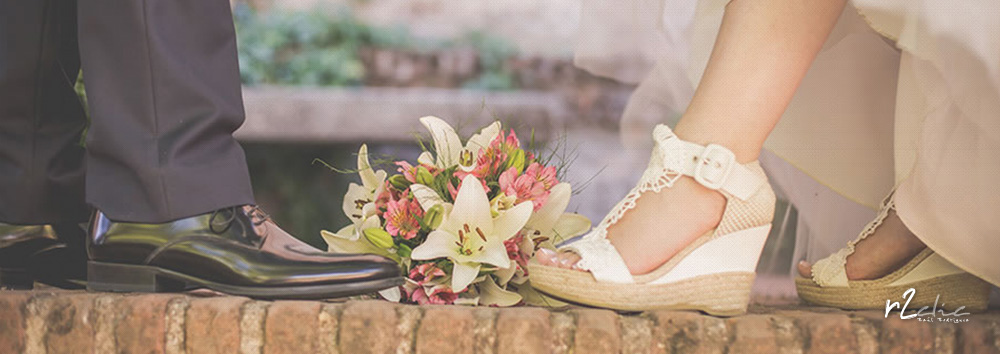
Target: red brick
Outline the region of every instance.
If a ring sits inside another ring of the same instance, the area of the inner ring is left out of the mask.
[[[338,333],[340,317],[343,306],[342,304],[332,304],[328,303],[321,305],[320,312],[317,317],[317,332],[318,338],[317,342],[318,348],[317,354],[339,354],[338,339]]]
[[[957,344],[956,352],[965,353],[989,353],[1000,354],[1000,347],[996,346],[1000,342],[1000,338],[993,338],[994,335],[990,328],[990,322],[977,319],[973,319],[966,323],[956,324],[957,330]],[[997,327],[997,322],[992,325]]]
[[[778,346],[776,332],[773,326],[770,316],[760,315],[748,315],[729,319],[730,327],[733,331],[733,342],[729,345],[728,352],[741,353],[773,353],[778,351]]]
[[[188,309],[185,322],[186,329],[185,338],[187,353],[237,353],[240,348],[241,308],[249,299],[238,297],[215,297],[213,298],[202,298],[192,300]]]
[[[859,347],[857,339],[849,317],[843,314],[825,314],[809,313],[799,317],[798,322],[799,326],[803,328],[809,343],[806,349],[806,353],[838,353],[857,352]]]
[[[90,294],[78,294],[68,295],[60,294],[60,295],[48,297],[43,300],[42,310],[47,329],[45,337],[45,343],[48,353],[78,353],[81,349],[88,351],[95,347],[95,334],[96,322],[98,317],[94,303],[97,296]]]
[[[447,306],[428,306],[417,330],[416,353],[420,354],[455,353],[464,353],[472,351],[475,345],[475,329],[476,322],[472,309],[467,307]]]
[[[574,353],[616,353],[621,351],[621,336],[618,315],[612,311],[591,309],[583,309],[576,311],[576,330],[574,338]]]
[[[32,293],[20,291],[0,291],[0,352],[5,353],[18,353],[25,349],[25,331],[26,305],[30,298]]]
[[[317,353],[319,323],[318,319],[321,303],[317,302],[297,301],[279,301],[272,303],[267,312],[265,327],[264,353]]]
[[[475,325],[473,330],[475,338],[473,352],[478,353],[494,353],[497,340],[496,321],[501,309],[495,308],[480,307],[473,309],[473,315],[475,319]]]
[[[549,320],[549,311],[544,308],[517,308],[501,309],[497,321],[497,335],[498,353],[548,353],[552,351],[552,333]]]
[[[394,304],[384,301],[368,301],[349,302],[344,308],[340,322],[340,347],[342,353],[391,353],[395,352],[398,340],[401,336],[396,329],[398,321]]]
[[[172,300],[182,298],[182,296],[171,294],[142,294],[144,295],[127,296],[120,299],[118,303],[117,324],[115,330],[115,336],[119,352],[130,353],[164,353],[166,344],[166,316],[167,306]]]
[[[657,325],[653,330],[653,341],[651,351],[656,353],[673,352],[696,353],[720,353],[725,352],[725,348],[728,341],[728,327],[723,319],[704,315],[695,312],[679,311],[658,311],[651,314]]]
[[[891,316],[882,322],[882,334],[880,340],[883,352],[886,353],[933,353],[935,348],[934,334],[930,323],[920,321],[916,319],[901,319],[897,316]]]

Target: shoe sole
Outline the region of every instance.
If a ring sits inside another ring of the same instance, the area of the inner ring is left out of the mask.
[[[749,303],[751,290],[759,257],[768,236],[771,224],[766,224],[714,237],[716,230],[709,231],[687,246],[671,259],[650,273],[633,277],[634,283],[615,283],[599,281],[589,272],[542,265],[533,260],[529,265],[529,272],[533,286],[540,291],[575,303],[624,311],[667,310],[697,310],[712,315],[725,317],[745,314]]]
[[[852,282],[851,287],[821,287],[810,279],[801,277],[795,279],[797,291],[800,298],[811,304],[850,310],[885,310],[888,302],[899,302],[901,306],[907,302],[902,296],[910,287],[916,290],[907,307],[908,311],[936,305],[938,309],[952,311],[964,305],[964,311],[973,312],[983,312],[988,306],[990,287],[988,283],[968,273],[937,277],[903,285],[889,286],[871,282]]]
[[[621,311],[634,312],[652,310],[697,310],[711,315],[725,317],[746,314],[755,273],[741,272],[732,272],[703,275],[666,284],[621,284],[597,282],[589,273],[575,270],[546,266],[535,263],[529,269],[532,279],[531,283],[536,290],[559,299],[581,305],[605,308]]]
[[[178,292],[200,288],[206,288],[228,294],[263,299],[276,299],[309,300],[339,298],[370,293],[402,285],[404,281],[401,277],[336,284],[272,287],[237,286],[219,283],[154,266],[132,265],[90,261],[88,265],[88,275],[87,290],[99,292],[140,292],[145,293]]]

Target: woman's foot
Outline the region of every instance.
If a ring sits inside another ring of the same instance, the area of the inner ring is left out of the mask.
[[[608,239],[622,257],[631,273],[637,275],[649,273],[667,261],[698,237],[715,228],[720,222],[727,201],[720,192],[708,189],[691,178],[679,178],[674,186],[655,193],[651,192],[645,193],[636,202],[636,207],[626,213],[619,221],[608,228]],[[538,261],[544,265],[572,268],[580,258],[576,253],[554,251],[543,249],[538,254]]]
[[[881,278],[900,268],[926,247],[903,223],[892,209],[886,218],[878,228],[870,235],[856,244],[854,253],[847,257],[847,262],[845,266],[846,273],[849,280],[869,280]],[[812,265],[802,260],[797,267],[800,274],[804,277],[811,277]]]
[[[740,164],[740,156],[719,144],[704,145],[682,140],[665,125],[658,125],[653,129],[654,146],[649,165],[636,186],[591,232],[572,242],[559,245],[560,251],[576,253],[580,259],[540,251],[540,259],[527,264],[534,288],[550,296],[583,305],[627,311],[642,311],[654,309],[699,310],[713,315],[728,316],[746,313],[755,269],[773,220],[775,196],[767,181],[767,176],[756,161]]]

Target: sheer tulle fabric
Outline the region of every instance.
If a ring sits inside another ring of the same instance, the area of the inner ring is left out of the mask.
[[[778,190],[800,210],[796,259],[818,260],[846,245],[876,213],[877,204],[898,184],[896,200],[899,216],[928,246],[958,266],[993,283],[1000,284],[1000,269],[993,258],[1000,253],[1000,187],[1000,63],[1000,2],[986,0],[957,2],[921,0],[855,0],[847,6],[785,114],[766,144],[768,152],[761,158]],[[679,118],[704,70],[728,0],[622,0],[616,1],[584,0],[575,64],[596,74],[638,84],[621,120],[625,141],[642,141],[655,124]]]

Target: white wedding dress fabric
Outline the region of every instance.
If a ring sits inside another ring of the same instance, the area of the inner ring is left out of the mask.
[[[761,160],[778,192],[799,210],[795,259],[819,260],[847,244],[875,215],[880,202],[895,186],[897,211],[904,223],[929,247],[959,267],[994,284],[1000,284],[1000,184],[1000,0],[852,0],[848,5],[765,147]],[[625,142],[644,142],[655,123],[674,123],[686,107],[705,68],[728,0],[582,0],[581,22],[574,63],[595,74],[638,85],[623,114],[621,130]]]

